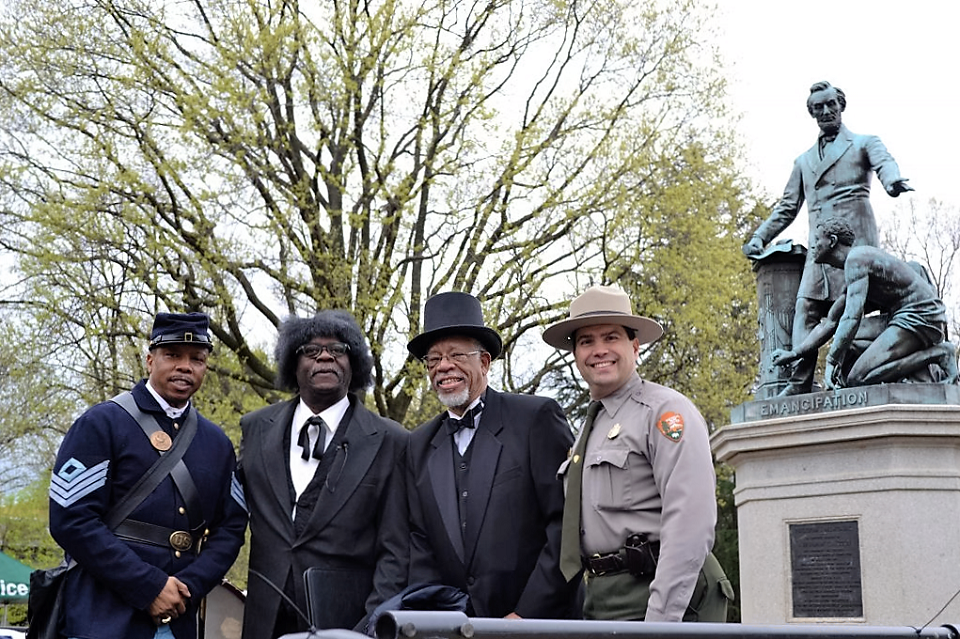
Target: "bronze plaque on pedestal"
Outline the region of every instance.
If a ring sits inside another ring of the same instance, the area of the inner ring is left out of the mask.
[[[863,614],[858,523],[856,520],[820,522],[789,525],[793,618],[862,618]]]

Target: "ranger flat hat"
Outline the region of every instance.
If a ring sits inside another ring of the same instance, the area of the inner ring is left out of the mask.
[[[156,347],[182,344],[199,345],[212,350],[213,346],[208,330],[209,326],[209,319],[206,314],[197,312],[183,314],[171,313],[158,313],[155,318],[151,332],[149,347],[150,351]]]
[[[663,330],[659,323],[649,318],[633,314],[630,301],[626,293],[617,287],[597,285],[589,288],[571,302],[568,319],[560,321],[548,327],[541,336],[546,343],[559,349],[574,350],[573,335],[577,329],[588,326],[608,324],[619,325],[636,330],[640,344],[654,342],[662,336]]]
[[[484,325],[481,304],[475,296],[460,292],[444,292],[429,298],[424,305],[423,322],[424,331],[408,342],[408,351],[415,357],[419,359],[425,356],[430,347],[439,339],[450,336],[465,336],[475,338],[481,342],[490,354],[492,359],[496,359],[502,351],[502,339],[496,331]]]

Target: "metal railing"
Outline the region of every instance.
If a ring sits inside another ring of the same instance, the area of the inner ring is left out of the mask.
[[[682,623],[480,618],[471,618],[460,612],[389,611],[383,614],[376,623],[376,639],[960,639],[960,623],[920,628],[829,624],[749,625],[745,624]],[[288,634],[280,639],[367,639],[366,635],[348,630],[337,629]]]
[[[960,639],[959,623],[926,628],[812,624],[764,625],[697,623],[662,623],[646,622],[471,618],[462,613],[453,612],[390,611],[378,619],[376,626],[376,639],[622,639],[639,638],[678,639]]]

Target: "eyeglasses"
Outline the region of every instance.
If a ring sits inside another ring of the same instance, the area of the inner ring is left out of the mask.
[[[471,356],[485,351],[477,350],[463,353],[452,353],[448,355],[428,355],[420,359],[427,365],[428,369],[432,370],[439,366],[441,362],[445,359],[455,363],[464,363]]]
[[[324,351],[328,352],[332,357],[336,358],[347,354],[350,350],[349,345],[338,342],[334,342],[327,344],[304,344],[295,351],[299,354],[310,359],[318,359]]]

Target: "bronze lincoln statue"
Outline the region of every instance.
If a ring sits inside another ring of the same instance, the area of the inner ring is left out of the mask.
[[[853,134],[842,124],[841,115],[847,103],[843,91],[827,82],[818,82],[811,86],[806,106],[810,115],[817,120],[820,130],[817,142],[797,158],[783,194],[771,213],[743,247],[744,254],[752,258],[759,256],[765,246],[794,220],[805,202],[808,210],[811,245],[817,225],[828,217],[841,217],[849,223],[859,244],[876,246],[878,242],[876,221],[869,200],[871,175],[875,173],[888,194],[893,197],[912,189],[900,174],[898,165],[877,136]],[[816,263],[809,253],[804,266],[798,293],[792,333],[792,344],[799,345],[827,313],[830,307],[844,289],[843,270],[825,263]],[[789,383],[780,395],[793,395],[811,391],[817,351],[813,350],[798,361]]]

